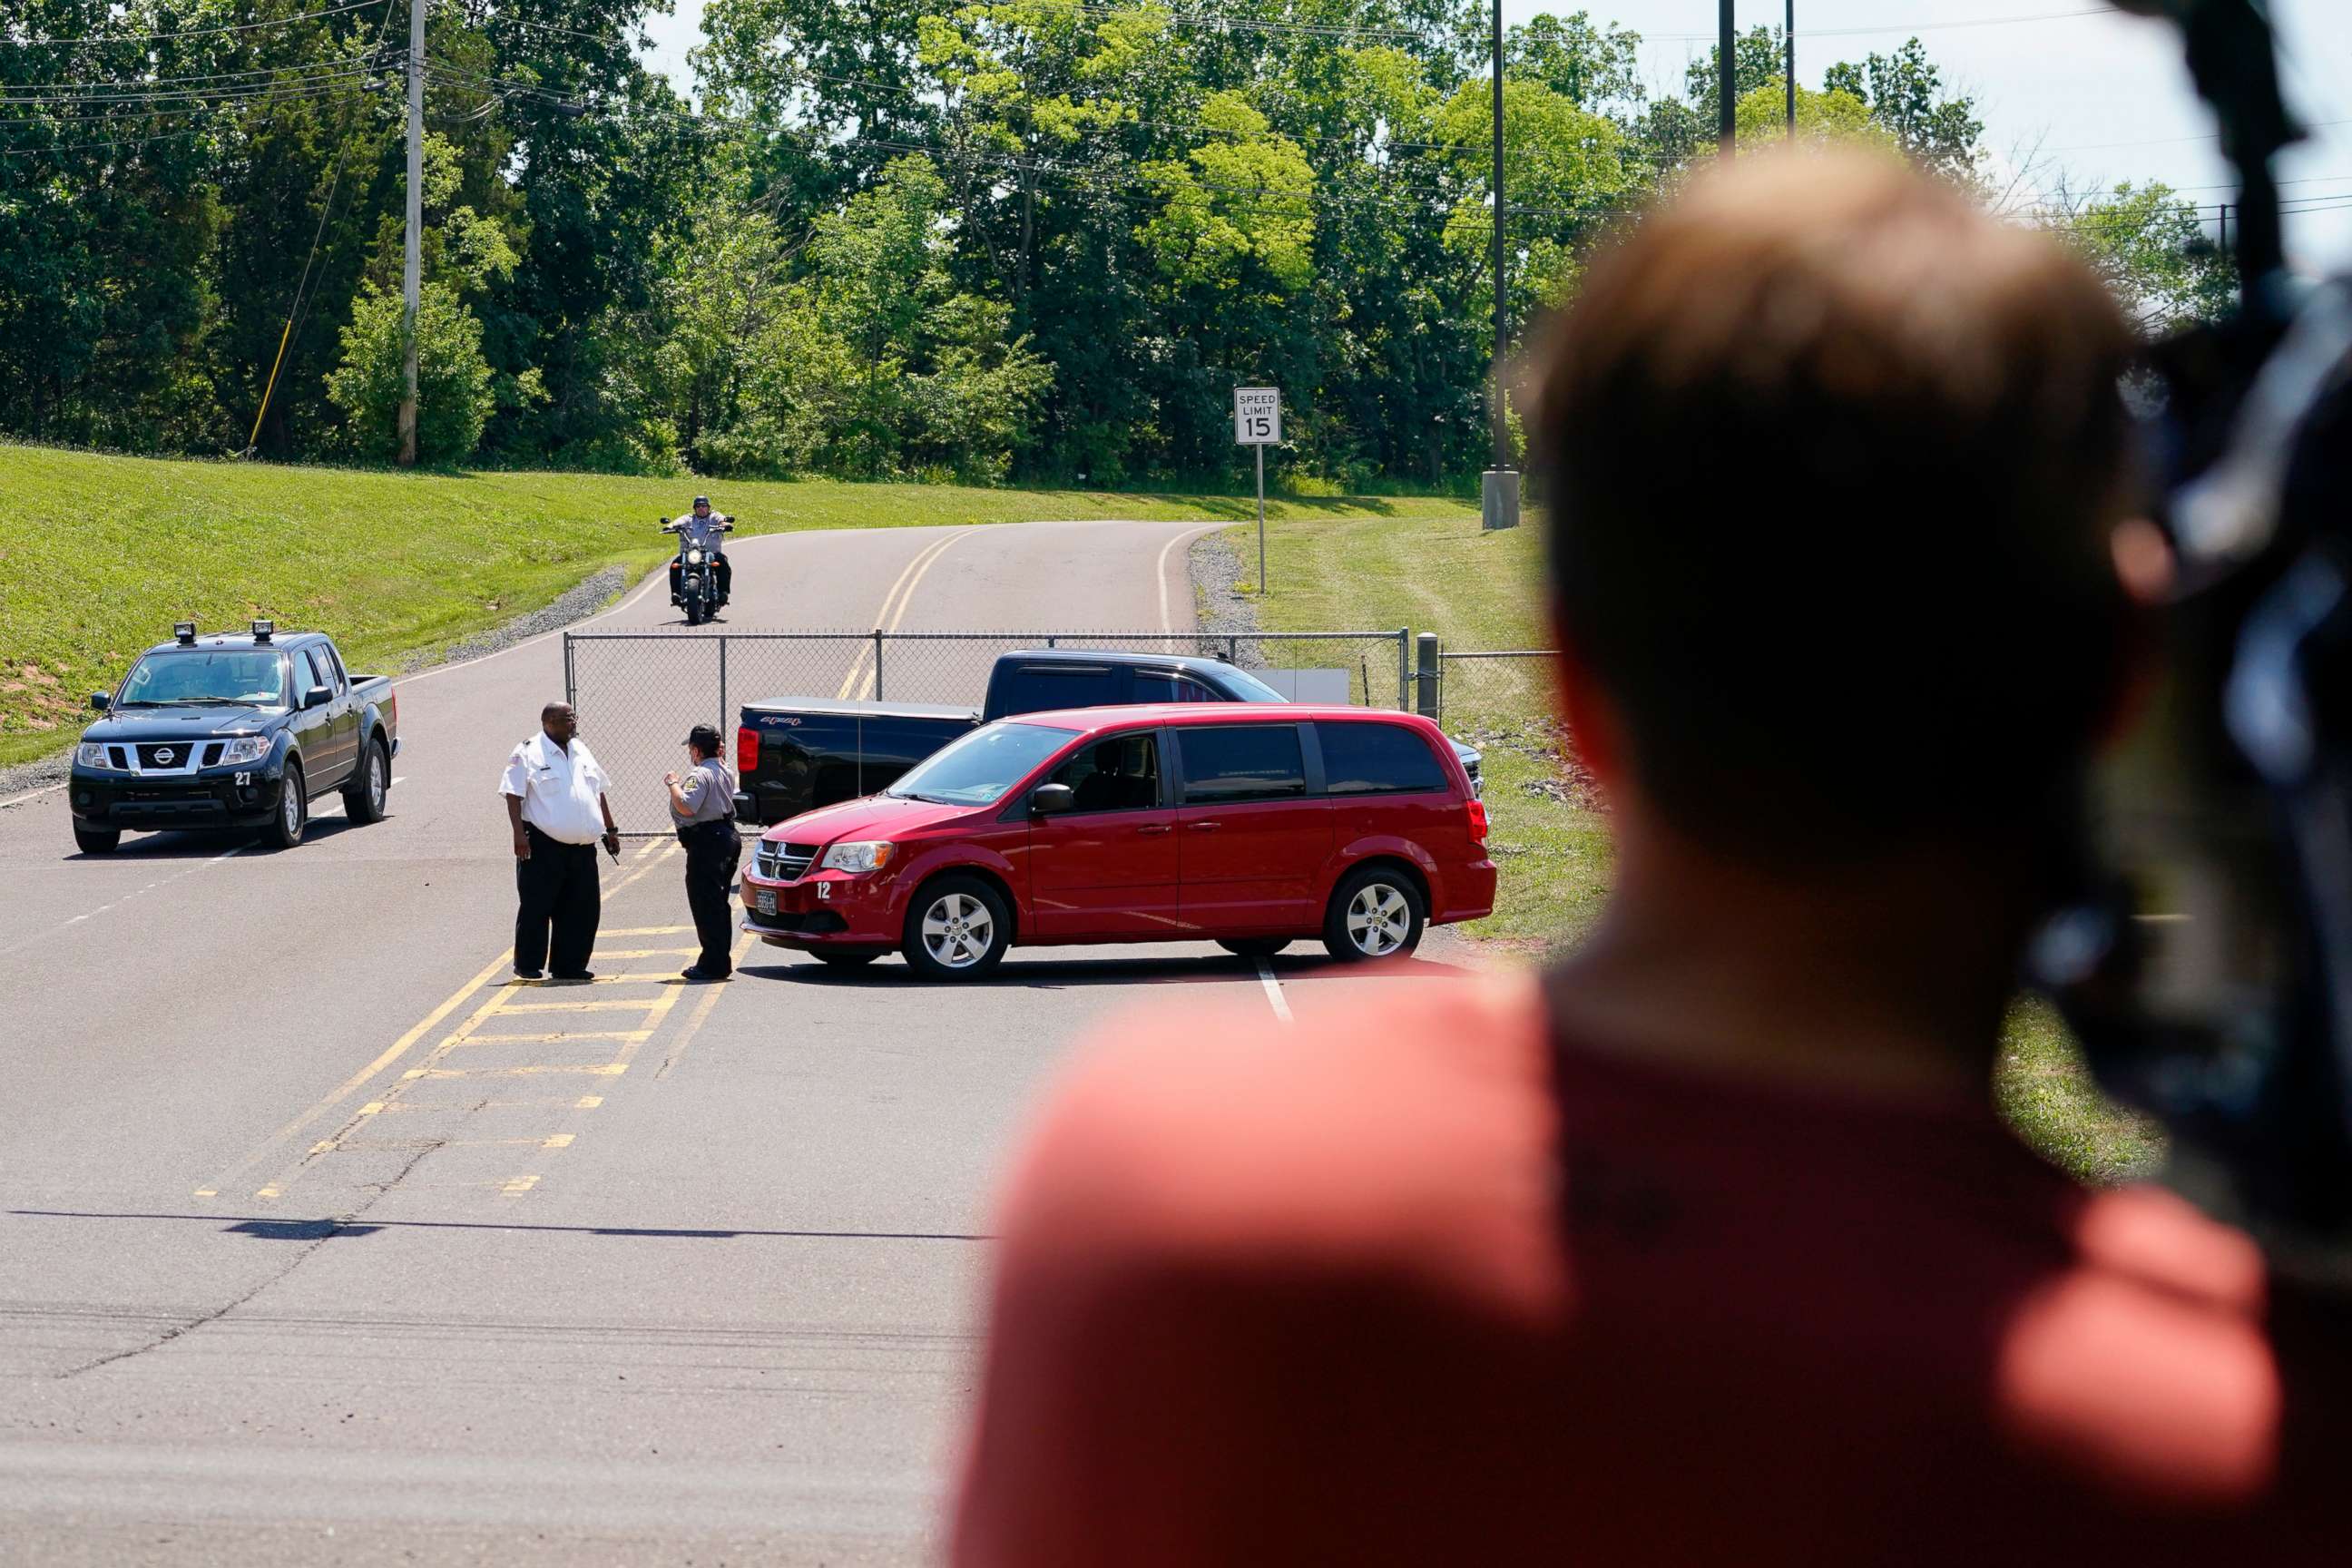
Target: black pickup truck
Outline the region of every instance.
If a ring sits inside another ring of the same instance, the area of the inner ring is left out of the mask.
[[[1211,658],[1121,651],[1056,648],[1010,651],[996,659],[981,708],[872,701],[783,699],[744,704],[737,732],[738,816],[748,823],[772,824],[824,805],[877,793],[934,751],[982,724],[1020,713],[1138,703],[1283,702],[1289,699],[1244,669]],[[1457,741],[1454,745],[1475,790],[1481,783],[1481,756]]]
[[[199,636],[193,622],[176,624],[173,640],[147,649],[114,691],[92,694],[90,706],[104,716],[87,729],[74,754],[68,794],[76,843],[87,854],[111,852],[125,829],[260,827],[266,843],[291,847],[304,836],[310,799],[340,789],[351,820],[373,823],[385,814],[393,758],[398,754],[397,705],[389,677],[350,674],[329,637],[316,633],[278,634],[271,622],[257,619],[246,634]]]

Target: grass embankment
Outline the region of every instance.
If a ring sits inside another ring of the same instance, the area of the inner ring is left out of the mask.
[[[552,473],[416,474],[252,464],[144,459],[0,444],[0,766],[44,755],[71,742],[85,721],[88,692],[112,685],[135,652],[167,636],[173,620],[192,616],[206,626],[239,626],[255,616],[333,632],[359,668],[394,668],[540,607],[608,565],[637,574],[669,553],[654,528],[657,516],[683,511],[697,489],[707,489],[746,534],[829,527],[917,526],[1084,518],[1212,519],[1251,515],[1245,498],[803,481],[725,483]],[[1459,511],[1459,503],[1401,497],[1270,501],[1276,516],[1427,515]]]
[[[1440,633],[1449,650],[1535,648],[1548,646],[1540,586],[1540,530],[1532,524],[1507,532],[1484,533],[1475,509],[1463,507],[1408,520],[1370,516],[1269,520],[1267,572],[1276,591],[1260,605],[1262,624],[1280,631],[1402,625]],[[1503,873],[1496,913],[1469,928],[1475,934],[1535,952],[1571,942],[1590,927],[1606,897],[1613,863],[1606,816],[1575,771],[1551,715],[1547,671],[1536,661],[1449,666],[1445,726],[1485,751],[1493,845]],[[1995,1090],[1998,1108],[2022,1137],[2049,1159],[2087,1182],[2112,1183],[2148,1172],[2162,1155],[2163,1139],[2152,1123],[2105,1101],[2088,1078],[2074,1043],[2047,1005],[2021,1000],[2004,1030]],[[1254,591],[1257,556],[1254,528],[1228,533]]]

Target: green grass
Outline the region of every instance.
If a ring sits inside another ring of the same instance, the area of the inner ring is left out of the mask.
[[[334,633],[358,668],[393,668],[539,607],[609,565],[638,574],[669,553],[653,526],[704,489],[751,533],[815,528],[936,525],[1081,518],[1237,519],[1254,514],[1247,498],[804,481],[723,483],[539,472],[425,473],[138,458],[0,444],[0,765],[43,755],[71,742],[85,721],[87,693],[111,685],[138,650],[167,636],[173,620],[192,616],[207,626],[238,626],[255,616]],[[1278,517],[1449,516],[1460,503],[1408,497],[1270,500]]]
[[[1463,506],[1415,518],[1289,516],[1269,523],[1267,574],[1276,588],[1260,607],[1264,625],[1280,630],[1404,626],[1439,632],[1451,650],[1549,647],[1540,586],[1540,529],[1535,523],[1491,535],[1481,531],[1475,508]],[[1607,896],[1613,865],[1607,817],[1563,761],[1543,667],[1530,662],[1451,668],[1445,714],[1448,729],[1485,751],[1493,847],[1502,874],[1496,913],[1465,928],[1477,937],[1536,953],[1570,946],[1595,921]],[[2007,1021],[1996,1079],[1996,1103],[2021,1136],[2045,1157],[2086,1182],[2108,1184],[2148,1173],[2162,1158],[2163,1135],[2152,1122],[2116,1108],[2099,1095],[2062,1022],[2044,1004],[2021,1001]],[[1257,557],[1254,527],[1227,532],[1254,590]]]

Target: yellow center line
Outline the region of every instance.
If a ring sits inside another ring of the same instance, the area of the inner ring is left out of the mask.
[[[920,552],[905,568],[887,596],[876,619],[876,630],[886,632],[895,631],[902,624],[915,588],[935,561],[964,535],[954,531]],[[835,697],[838,700],[862,695],[872,688],[872,672],[866,668],[874,654],[871,645],[862,646]]]
[[[656,1076],[657,1079],[669,1074],[680,1060],[718,1003],[722,987],[712,985],[709,994],[700,999],[682,1027],[679,1037],[670,1048]],[[756,939],[747,934],[740,939],[730,962],[739,966]]]
[[[283,1127],[215,1181],[197,1190],[197,1196],[215,1196],[277,1148],[293,1139],[318,1120],[340,1105],[406,1053],[478,989],[511,963],[511,949],[496,958],[363,1068]]]

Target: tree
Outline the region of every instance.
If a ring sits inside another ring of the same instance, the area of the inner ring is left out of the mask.
[[[1915,36],[1891,57],[1874,53],[1861,65],[1843,63],[1832,66],[1823,79],[1827,90],[1846,93],[1867,103],[1872,120],[1893,135],[1899,149],[1919,167],[1965,186],[1976,185],[1985,156],[1979,142],[1984,129],[1969,97],[1945,95],[1938,68],[1929,62],[1919,40]]]
[[[2235,262],[2204,232],[2198,208],[2159,182],[2138,186],[2125,181],[2106,195],[2084,200],[2062,195],[2050,222],[2053,232],[2095,269],[2144,336],[2159,336],[2225,315],[2234,306],[2239,282]]]
[[[436,281],[422,289],[416,329],[418,354],[418,459],[426,464],[460,464],[472,456],[496,402],[491,369],[482,353],[482,327],[449,283]],[[328,396],[345,416],[350,450],[370,460],[389,461],[398,452],[397,412],[405,382],[401,334],[403,302],[398,289],[366,285],[341,335],[342,360],[327,379]]]

